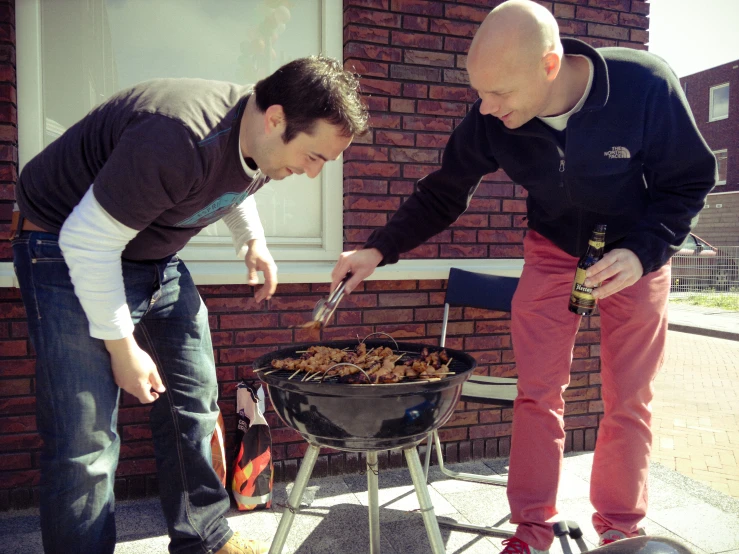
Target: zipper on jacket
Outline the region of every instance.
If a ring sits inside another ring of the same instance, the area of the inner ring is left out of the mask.
[[[566,195],[569,202],[572,203],[569,189],[565,185],[564,178],[565,168],[566,170],[565,151],[556,143],[557,150],[559,154],[560,160],[558,169],[560,178],[559,181],[559,188],[565,189]]]
[[[572,200],[569,188],[565,187],[564,178],[564,174],[566,167],[565,156],[566,158],[565,152],[559,144],[556,145],[560,158],[559,168],[560,182],[560,188],[564,188],[565,190],[568,201],[575,207]],[[582,211],[580,208],[576,208],[578,217],[576,236],[575,250],[577,251],[577,245],[580,244],[580,236],[582,232]],[[573,117],[579,115],[573,113]],[[565,136],[567,133],[567,127],[565,130]]]
[[[560,180],[559,188],[564,188],[569,201],[572,205],[572,199],[570,193],[569,188],[565,187],[564,178],[564,174],[566,167],[564,150],[557,144],[557,148],[560,158],[559,168]],[[582,233],[582,209],[577,208],[578,219],[576,236],[575,251],[580,243],[580,236]]]
[[[559,169],[558,169],[560,176],[560,188],[564,188],[564,173],[566,168],[565,159],[565,153],[563,149],[557,143],[556,145],[560,160],[559,165]]]

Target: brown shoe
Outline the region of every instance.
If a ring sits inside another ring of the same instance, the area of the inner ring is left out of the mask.
[[[218,550],[216,554],[267,554],[269,550],[269,544],[262,541],[246,539],[237,532],[235,532],[231,538],[222,548]]]

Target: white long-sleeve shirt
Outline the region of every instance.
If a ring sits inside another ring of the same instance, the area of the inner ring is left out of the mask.
[[[121,254],[126,246],[139,232],[122,224],[109,215],[95,198],[93,185],[68,217],[60,232],[59,243],[69,270],[75,292],[88,318],[90,334],[93,338],[108,340],[120,339],[132,334],[134,326],[126,300],[122,271]],[[249,196],[244,202],[231,210],[224,218],[230,231],[237,254],[246,253],[248,241],[255,239],[264,240],[264,232],[253,196]]]

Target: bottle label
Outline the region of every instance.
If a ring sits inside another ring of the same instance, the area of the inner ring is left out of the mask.
[[[600,249],[604,248],[605,244],[605,242],[601,241],[596,241],[590,240],[588,244],[594,248],[599,249]]]
[[[579,307],[588,309],[593,308],[595,304],[595,300],[592,294],[592,288],[584,286],[584,282],[586,278],[586,270],[579,268],[577,268],[576,274],[571,294],[570,303]]]

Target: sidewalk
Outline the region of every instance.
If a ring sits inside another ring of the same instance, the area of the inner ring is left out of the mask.
[[[653,404],[653,430],[654,434],[652,460],[712,487],[739,500],[739,341],[672,331],[668,331],[666,359],[655,381],[655,398]]]
[[[697,554],[739,554],[739,501],[721,494],[658,464],[653,464],[651,470],[650,514],[644,523],[649,535],[678,538],[690,544]],[[361,554],[369,551],[367,481],[363,474],[310,480],[302,510],[296,517],[283,552],[303,554]],[[428,554],[429,546],[409,474],[406,470],[380,471],[379,479],[380,527],[383,554]],[[491,525],[508,517],[508,506],[504,487],[448,480],[432,467],[429,489],[437,517],[475,524]],[[116,554],[166,553],[168,540],[158,498],[122,502],[117,506],[118,542]],[[588,485],[592,453],[579,453],[565,458],[559,501],[562,518],[579,522],[591,549],[598,539],[590,523],[591,508],[588,498]],[[0,513],[0,553],[22,554],[41,553],[37,511]],[[275,533],[286,498],[285,483],[275,484],[275,506],[274,510],[243,514],[233,511],[227,516],[232,528],[253,537],[270,540]],[[501,539],[451,531],[441,527],[447,553],[490,554],[501,551]],[[452,469],[488,474],[506,472],[505,460],[487,460],[452,465]],[[555,542],[550,554],[562,554],[560,544]]]
[[[739,313],[718,309],[671,302],[668,309],[669,328],[666,354],[663,367],[655,381],[655,399],[653,403],[653,430],[654,434],[652,460],[739,500],[739,397]]]
[[[718,308],[711,308],[680,303],[670,302],[668,309],[669,330],[739,341],[739,312],[723,310]]]

